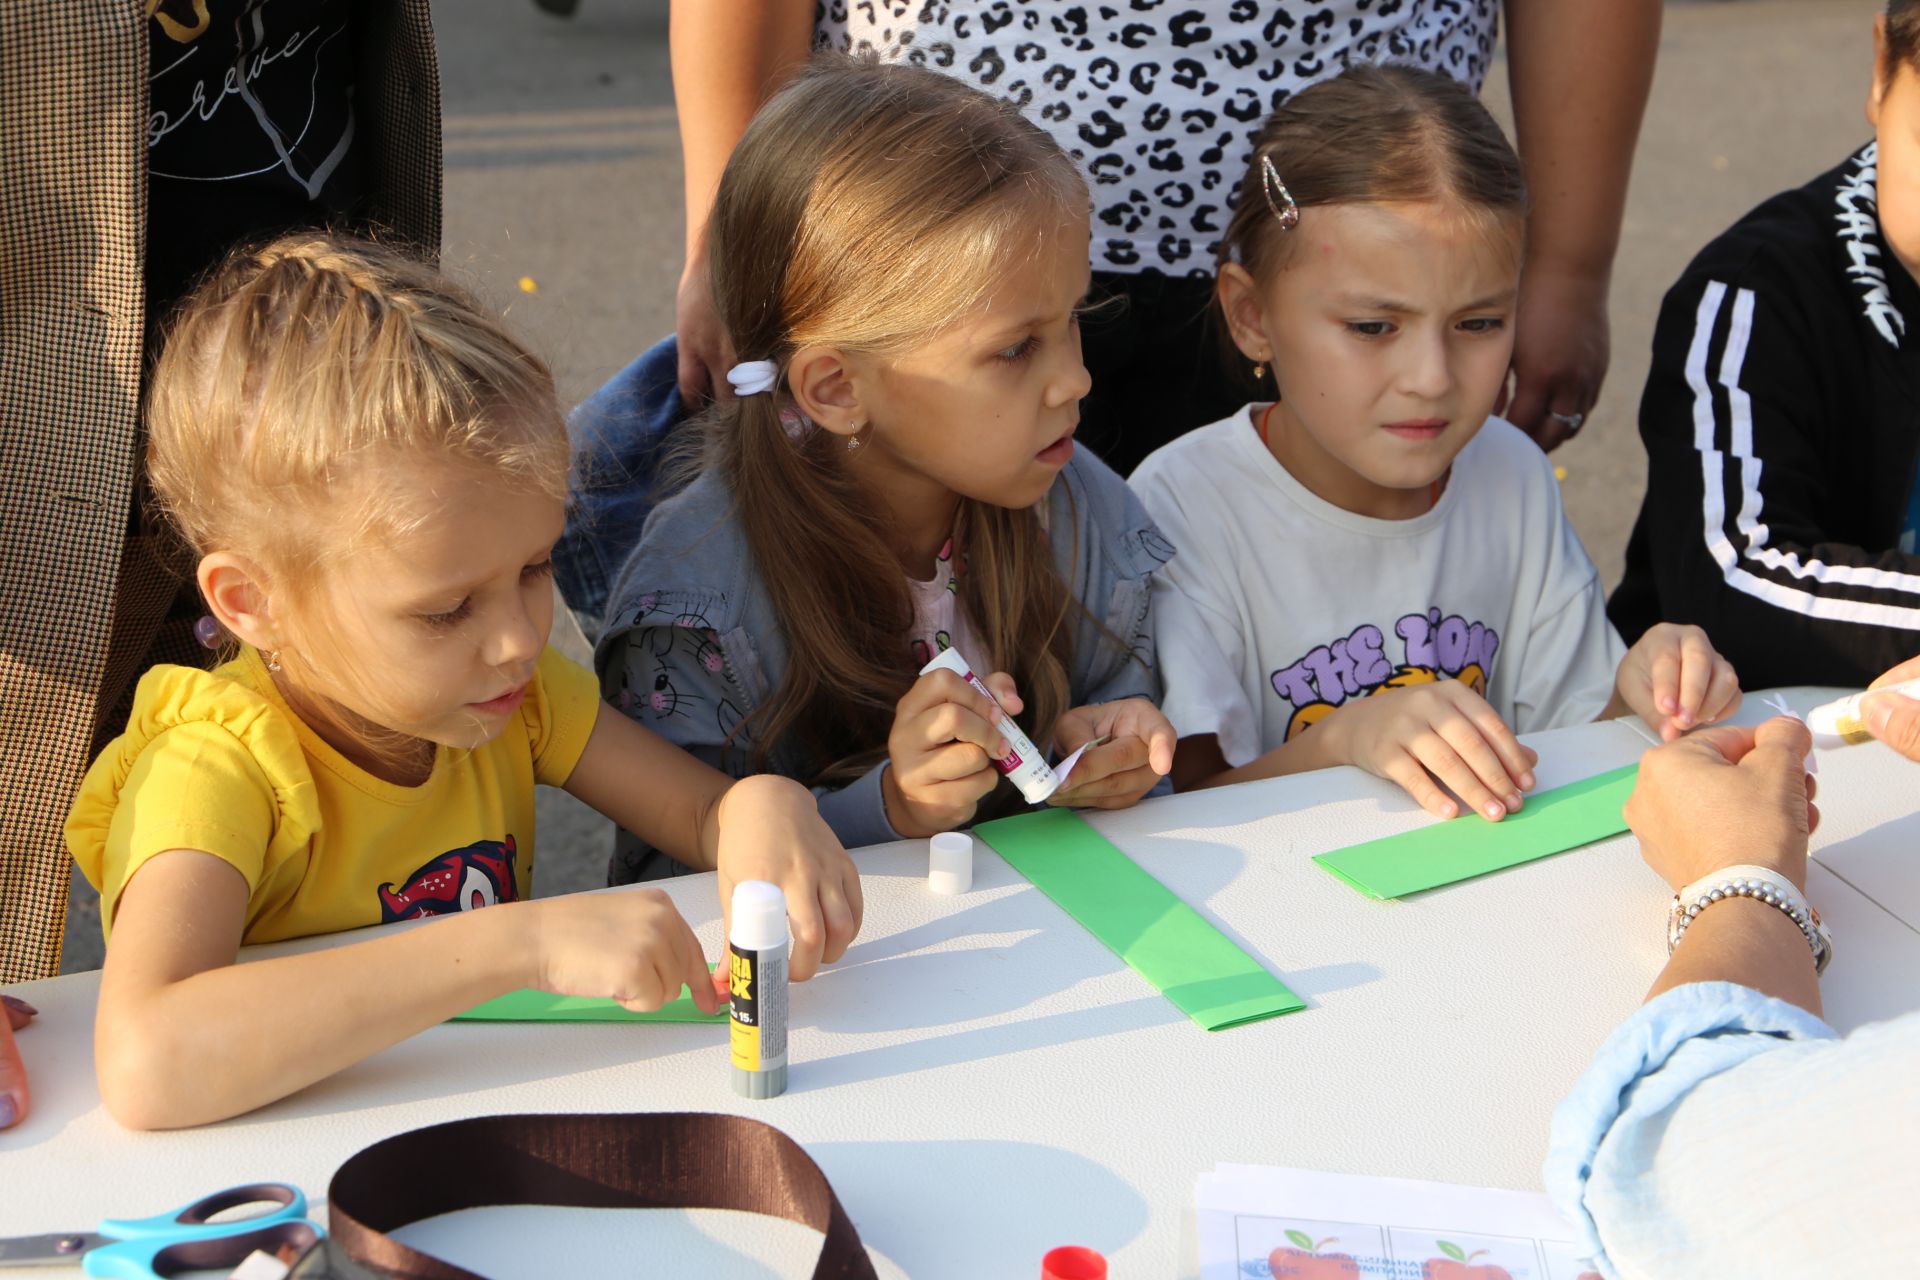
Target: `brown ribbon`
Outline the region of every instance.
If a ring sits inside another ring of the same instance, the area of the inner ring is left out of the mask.
[[[337,1171],[329,1187],[330,1251],[386,1277],[423,1280],[485,1280],[390,1238],[389,1232],[413,1222],[466,1208],[522,1204],[604,1208],[688,1208],[741,1210],[787,1219],[818,1229],[825,1236],[813,1280],[876,1280],[871,1260],[822,1171],[797,1143],[763,1122],[726,1114],[656,1113],[648,1114],[542,1114],[484,1117],[431,1126],[381,1141],[355,1154]],[[351,1265],[336,1267],[334,1275],[365,1274]]]

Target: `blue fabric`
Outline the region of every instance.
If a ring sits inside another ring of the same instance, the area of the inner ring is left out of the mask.
[[[618,575],[595,648],[604,699],[664,737],[735,778],[753,772],[751,739],[735,732],[779,686],[788,666],[785,635],[733,509],[733,496],[723,476],[709,470],[661,505],[643,540]],[[1050,541],[1062,579],[1090,615],[1074,621],[1074,657],[1068,679],[1073,706],[1136,697],[1159,701],[1150,614],[1152,573],[1175,553],[1131,490],[1090,451],[1078,448],[1048,494]],[[848,848],[900,838],[886,818],[882,786],[883,762],[840,789],[815,788],[823,818]],[[673,872],[664,856],[621,831],[609,875],[613,883],[625,883]],[[799,759],[776,744],[767,771],[810,779],[824,763]]]
[[[664,495],[656,491],[655,474],[661,457],[676,428],[690,419],[677,387],[677,340],[671,335],[643,353],[573,410],[567,421],[572,453],[567,525],[553,552],[557,584],[590,639],[595,638],[605,614],[613,578],[639,541],[647,517]]]
[[[1735,983],[1688,983],[1651,1000],[1616,1029],[1554,1115],[1543,1179],[1547,1190],[1566,1219],[1579,1231],[1582,1247],[1609,1280],[1618,1278],[1585,1199],[1602,1142],[1629,1140],[1635,1127],[1663,1123],[1667,1111],[1702,1081],[1794,1040],[1838,1039],[1835,1029],[1806,1010]],[[1635,1223],[1609,1223],[1609,1233],[1633,1232]]]

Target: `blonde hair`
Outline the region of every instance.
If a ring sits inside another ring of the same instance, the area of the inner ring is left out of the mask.
[[[722,177],[708,230],[713,294],[739,360],[786,361],[805,346],[887,357],[919,347],[980,306],[1012,271],[1047,249],[1047,232],[1062,220],[1085,220],[1087,192],[1069,157],[1016,109],[952,78],[917,67],[827,56],[817,61],[764,106],[739,142]],[[883,756],[895,706],[917,675],[906,641],[914,610],[882,509],[865,494],[845,448],[825,430],[788,432],[779,394],[745,397],[711,414],[707,454],[731,483],[737,513],[791,652],[780,687],[750,722],[760,768],[774,747],[790,748],[815,784],[855,778]],[[1013,674],[1026,704],[1022,726],[1043,745],[1069,702],[1072,597],[1057,573],[1038,514],[962,498],[954,528],[960,600],[985,651],[968,659]]]
[[[565,498],[569,447],[550,372],[491,313],[425,263],[374,243],[321,233],[298,233],[234,253],[177,311],[150,380],[146,406],[148,478],[166,516],[197,557],[228,550],[256,563],[272,582],[275,626],[287,628],[309,667],[323,655],[336,674],[368,684],[371,662],[342,653],[312,615],[329,564],[356,547],[401,536],[435,514],[394,503],[390,478],[404,473],[398,464],[419,456],[484,469],[507,483]],[[364,725],[342,723],[378,752]]]

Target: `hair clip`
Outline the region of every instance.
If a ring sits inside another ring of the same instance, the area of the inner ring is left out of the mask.
[[[1298,224],[1300,217],[1299,207],[1269,157],[1263,154],[1260,158],[1263,192],[1273,214],[1283,230],[1291,230]]]

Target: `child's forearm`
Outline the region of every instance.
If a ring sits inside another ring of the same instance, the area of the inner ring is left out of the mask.
[[[1180,790],[1202,789],[1314,770],[1351,762],[1344,755],[1337,730],[1329,732],[1332,723],[1331,718],[1287,742],[1266,752],[1242,766],[1228,767],[1215,738],[1183,739],[1176,755],[1176,784]]]
[[[96,1062],[102,1099],[121,1124],[143,1129],[193,1126],[223,1119],[275,1101],[473,1006],[533,981],[535,903],[503,904],[330,950],[213,968],[155,986],[109,974],[103,984],[96,1035]]]

